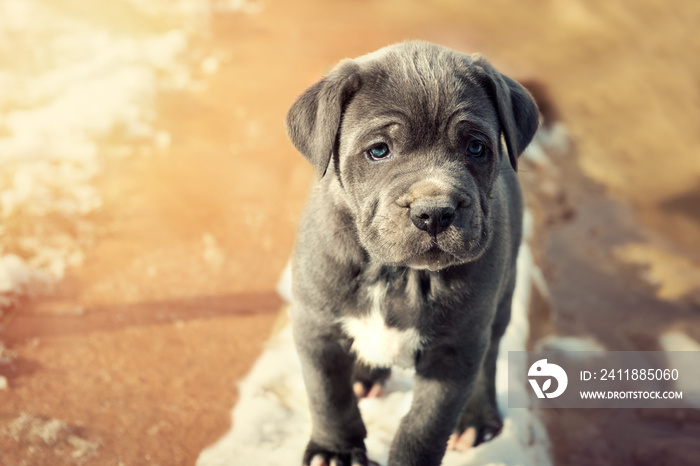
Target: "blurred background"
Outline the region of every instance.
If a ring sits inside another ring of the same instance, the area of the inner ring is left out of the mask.
[[[295,228],[314,172],[287,140],[282,119],[296,96],[343,58],[358,56],[403,39],[424,39],[464,51],[482,53],[501,70],[538,90],[548,127],[559,136],[546,155],[528,157],[520,173],[535,221],[535,252],[548,287],[532,299],[530,347],[562,347],[567,338],[612,350],[700,349],[700,34],[700,3],[691,0],[622,2],[570,0],[552,1],[364,0],[263,0],[0,0],[0,463],[9,465],[114,464],[193,464],[200,451],[228,430],[238,381],[246,374],[278,320],[282,303],[274,289],[293,247]],[[540,413],[552,438],[554,464],[697,464],[700,413],[689,410],[550,410]]]

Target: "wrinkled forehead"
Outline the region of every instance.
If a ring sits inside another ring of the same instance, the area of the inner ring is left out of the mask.
[[[470,63],[469,57],[463,54],[417,51],[412,52],[382,50],[356,60],[361,68],[361,88],[346,110],[348,119],[373,126],[399,119],[413,135],[424,138],[449,131],[450,127],[465,122],[481,132],[496,133],[498,129],[498,116],[493,102],[482,83],[482,77]],[[490,137],[497,138],[499,134],[486,134]]]

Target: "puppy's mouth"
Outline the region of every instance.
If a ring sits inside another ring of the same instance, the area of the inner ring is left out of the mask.
[[[413,268],[435,271],[474,260],[481,256],[488,242],[489,232],[481,225],[469,234],[461,230],[447,231],[436,236],[424,234],[422,238],[413,237],[412,250],[408,259],[404,261],[406,266]]]
[[[436,238],[431,238],[423,245],[419,245],[413,256],[407,260],[406,265],[412,268],[423,269],[427,269],[433,271],[439,270],[459,262],[458,258],[449,252],[440,247]]]

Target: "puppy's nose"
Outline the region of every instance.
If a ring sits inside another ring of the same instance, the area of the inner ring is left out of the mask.
[[[425,231],[434,236],[447,229],[453,221],[455,217],[455,204],[447,200],[423,199],[419,199],[410,204],[410,216],[414,225],[421,230]]]

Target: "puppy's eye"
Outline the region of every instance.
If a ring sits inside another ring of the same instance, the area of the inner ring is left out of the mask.
[[[484,156],[486,151],[484,144],[477,140],[473,140],[468,143],[467,149],[468,153],[473,157],[479,158]]]
[[[369,157],[373,160],[379,160],[387,158],[390,154],[389,146],[385,143],[378,143],[368,149],[367,153]]]

